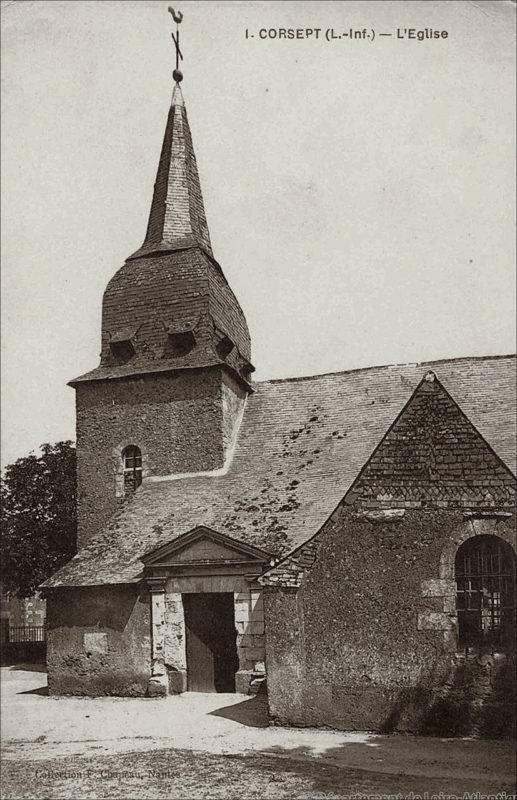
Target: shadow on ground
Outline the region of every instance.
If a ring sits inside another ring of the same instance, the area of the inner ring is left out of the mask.
[[[2,775],[3,798],[28,798],[47,800],[51,798],[140,798],[177,800],[191,798],[263,798],[304,799],[327,798],[332,800],[358,794],[366,798],[374,796],[385,797],[391,795],[407,800],[417,794],[423,797],[425,792],[444,798],[462,796],[464,792],[488,794],[511,792],[511,785],[503,780],[487,776],[480,781],[456,775],[452,777],[412,775],[366,770],[307,757],[306,749],[244,755],[220,755],[171,748],[152,752],[91,756],[87,758],[68,757],[46,761],[44,771],[36,784],[31,779],[37,764],[26,760],[6,762]],[[124,782],[118,778],[124,772]]]
[[[402,764],[397,772],[389,763],[389,749],[379,748],[377,768],[350,766],[345,762],[350,759],[349,745],[327,751],[324,759],[307,756],[307,748],[303,747],[281,751],[277,749],[261,753],[257,769],[274,770],[276,776],[286,774],[310,781],[310,796],[332,796],[335,791],[339,796],[360,793],[366,796],[395,796],[409,798],[417,795],[424,796],[457,797],[478,792],[487,795],[506,792],[509,797],[515,792],[515,783],[510,776],[487,775],[482,777],[456,773],[451,770],[451,774],[443,775],[443,763],[436,764],[436,773],[431,775],[429,769],[421,774],[407,774]],[[365,745],[356,745],[359,749]]]
[[[265,695],[260,694],[236,704],[229,705],[212,711],[209,715],[220,717],[234,721],[245,726],[257,728],[265,728],[269,726],[267,699]]]
[[[406,794],[427,792],[431,794],[460,795],[477,792],[488,794],[506,792],[511,796],[516,790],[516,777],[511,749],[493,741],[489,769],[486,764],[480,764],[477,771],[473,766],[479,742],[469,739],[461,740],[461,750],[452,750],[448,740],[428,740],[428,747],[422,748],[422,737],[388,736],[377,737],[373,734],[364,736],[364,741],[348,742],[335,747],[325,748],[324,753],[318,754],[311,746],[300,746],[293,748],[274,746],[261,751],[260,756],[277,759],[280,765],[283,761],[286,770],[304,775],[310,774],[312,778],[312,788],[316,793],[325,791],[332,776],[341,775],[343,780],[340,789],[359,790],[365,793]]]
[[[20,671],[42,673],[47,673],[47,668],[45,663],[30,663],[26,662],[20,663],[11,663],[7,663],[1,665],[7,668],[11,671]]]
[[[32,695],[47,696],[49,695],[48,686],[44,686],[33,689],[17,692],[17,694],[22,695]]]

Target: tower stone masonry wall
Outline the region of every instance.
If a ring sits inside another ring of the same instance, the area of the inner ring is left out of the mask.
[[[77,470],[78,492],[78,546],[83,546],[115,512],[123,497],[117,495],[116,478],[120,468],[123,448],[131,444],[142,449],[143,477],[213,470],[222,468],[234,437],[245,395],[239,384],[219,368],[215,368],[85,383],[77,385]]]

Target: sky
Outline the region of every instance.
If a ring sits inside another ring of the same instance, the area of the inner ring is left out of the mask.
[[[182,87],[194,141],[214,253],[245,312],[251,332],[256,380],[323,373],[384,364],[509,353],[515,351],[515,5],[510,2],[410,2],[243,2],[181,2]],[[143,242],[172,86],[172,20],[162,0],[4,1],[2,12],[2,464],[9,463],[48,442],[74,438],[74,393],[66,382],[99,364],[101,296],[110,277]],[[421,40],[396,37],[407,28],[448,31],[447,38]],[[321,29],[318,38],[278,39],[278,29]],[[368,32],[370,39],[343,37],[350,29]],[[326,39],[330,27],[339,38]]]

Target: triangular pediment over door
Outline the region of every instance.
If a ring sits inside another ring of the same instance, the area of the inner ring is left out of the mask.
[[[271,554],[253,546],[220,533],[204,526],[198,526],[192,530],[163,545],[156,549],[145,554],[142,559],[147,572],[159,569],[185,572],[189,568],[210,568],[215,570],[219,568],[228,568],[248,570],[252,568],[253,572],[261,571],[267,567],[271,560]]]

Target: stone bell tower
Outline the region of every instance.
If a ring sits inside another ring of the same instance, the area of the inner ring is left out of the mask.
[[[183,75],[176,69],[174,86],[156,178],[146,235],[142,247],[132,254],[109,282],[103,297],[101,361],[96,369],[71,381],[76,391],[77,429],[79,546],[83,545],[115,511],[119,503],[147,477],[224,470],[238,430],[252,374],[250,338],[244,314],[213,255],[187,113],[179,84]]]

